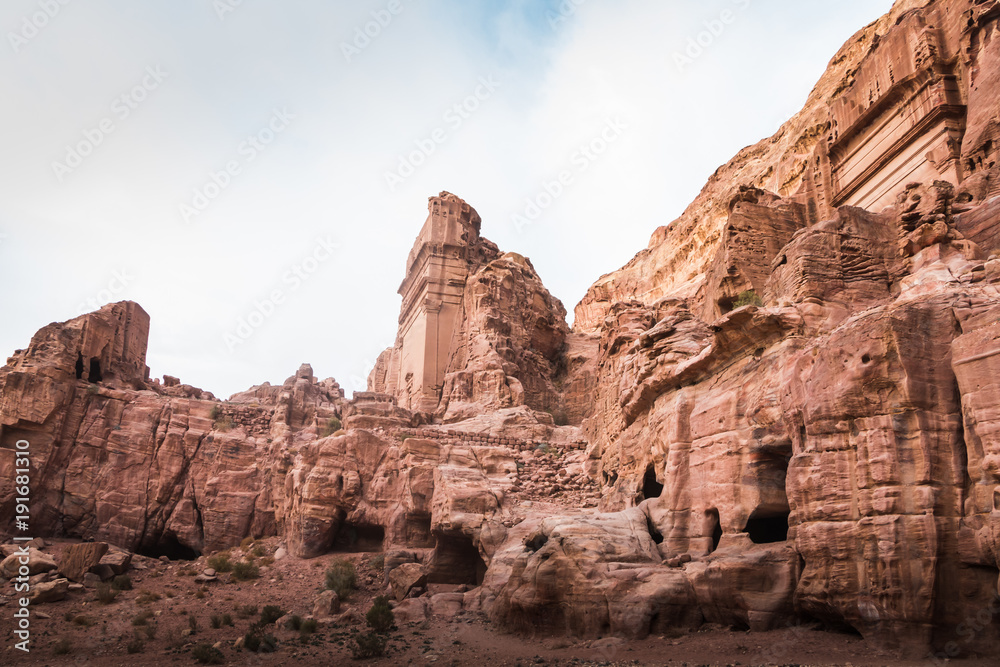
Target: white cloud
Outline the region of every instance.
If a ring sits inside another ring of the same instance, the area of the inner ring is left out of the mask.
[[[19,53],[0,54],[6,101],[0,111],[0,247],[1,349],[22,348],[40,325],[73,317],[80,302],[101,291],[119,268],[128,267],[136,276],[117,297],[138,300],[153,316],[149,359],[154,375],[171,374],[224,396],[261,381],[281,381],[305,361],[348,386],[394,338],[404,260],[426,214],[426,198],[445,188],[467,199],[484,217],[484,234],[506,249],[530,255],[546,284],[570,309],[600,274],[618,267],[645,245],[651,232],[681,212],[715,168],[742,147],[772,133],[800,104],[841,42],[892,3],[851,0],[840,4],[833,18],[826,3],[755,0],[693,65],[679,74],[672,54],[732,1],[690,3],[589,0],[557,31],[550,30],[536,4],[521,0],[489,9],[467,3],[402,0],[406,8],[349,64],[339,46],[387,2],[331,3],[248,1],[220,22],[206,1],[132,5],[98,0],[72,3]],[[334,234],[343,250],[233,354],[227,354],[223,337],[311,246],[317,235]],[[288,108],[297,118],[189,227],[183,224],[177,207],[239,151],[242,140],[264,127],[275,108]],[[108,115],[111,102],[141,81],[146,67],[159,64],[170,76],[60,185],[50,167],[86,129]],[[629,126],[537,221],[519,233],[510,217],[615,116]],[[418,140],[446,123],[444,112],[474,92],[480,77],[493,75],[503,82],[394,193],[383,177]],[[0,9],[0,28],[5,33],[38,6],[31,0],[11,0]]]

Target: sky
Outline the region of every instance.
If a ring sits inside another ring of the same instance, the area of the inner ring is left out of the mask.
[[[3,0],[0,11],[0,355],[26,347],[37,329],[125,299],[138,302],[152,317],[147,363],[153,378],[168,374],[224,397],[265,381],[279,383],[309,362],[319,378],[335,377],[348,393],[362,391],[376,357],[395,340],[405,259],[427,215],[427,198],[447,190],[467,200],[483,217],[482,234],[506,250],[529,256],[548,289],[571,311],[595,280],[625,264],[647,244],[652,231],[678,217],[714,171],[744,147],[772,134],[801,107],[832,56],[852,34],[890,9],[892,0],[793,0],[496,0],[484,3],[464,0]]]

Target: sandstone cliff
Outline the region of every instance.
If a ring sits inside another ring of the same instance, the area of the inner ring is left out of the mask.
[[[1000,351],[1000,175],[997,152],[1000,4],[994,0],[906,0],[849,40],[814,90],[805,109],[769,139],[745,150],[718,171],[681,219],[655,232],[649,247],[621,270],[600,279],[576,309],[575,331],[526,258],[502,251],[481,236],[482,220],[470,205],[448,192],[430,199],[428,217],[406,262],[397,342],[379,358],[365,391],[348,400],[333,379],[320,382],[305,365],[279,388],[261,384],[224,402],[172,378],[150,383],[144,357],[149,319],[136,304],[123,303],[42,331],[0,371],[0,512],[10,512],[13,443],[30,440],[38,469],[33,523],[53,536],[97,537],[130,549],[181,555],[226,548],[251,535],[279,535],[294,556],[310,557],[336,550],[382,550],[398,617],[418,618],[434,609],[416,581],[470,586],[456,603],[511,629],[634,637],[711,623],[757,630],[804,622],[845,629],[922,656],[931,649],[996,655],[1000,642],[995,623],[969,634],[961,621],[993,613],[1000,590],[1000,386],[995,379]]]

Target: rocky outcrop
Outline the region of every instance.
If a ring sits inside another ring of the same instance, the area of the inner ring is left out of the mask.
[[[407,273],[400,291],[403,299],[397,345],[381,355],[369,379],[369,390],[394,396],[401,408],[431,413],[449,423],[499,409],[525,405],[539,411],[564,414],[561,393],[555,385],[565,375],[564,356],[568,331],[564,306],[547,291],[528,259],[515,253],[501,254],[495,245],[480,236],[481,219],[474,209],[456,196],[445,192],[429,201],[430,214],[407,260]]]

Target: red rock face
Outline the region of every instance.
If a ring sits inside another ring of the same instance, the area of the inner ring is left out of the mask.
[[[903,0],[885,17],[858,33],[836,56],[804,109],[771,139],[744,151],[719,171],[681,219],[659,231],[630,265],[599,280],[577,308],[574,332],[526,258],[501,251],[480,236],[482,221],[469,205],[447,192],[431,200],[428,219],[407,262],[398,343],[381,356],[366,391],[347,401],[335,380],[316,381],[307,365],[278,388],[262,384],[223,402],[174,378],[149,383],[144,362],[148,319],[135,304],[118,304],[65,324],[46,327],[0,371],[0,512],[11,511],[13,443],[28,439],[38,471],[34,526],[53,535],[76,535],[149,551],[214,550],[252,535],[281,535],[293,556],[312,557],[339,548],[386,551],[386,573],[398,597],[437,582],[474,587],[437,604],[408,598],[401,609],[419,619],[425,609],[481,611],[510,629],[635,637],[709,622],[758,630],[818,620],[925,658],[929,650],[994,655],[1000,650],[1000,630],[980,620],[1000,608],[1000,263],[1000,170],[997,153],[1000,4],[990,0]]]

